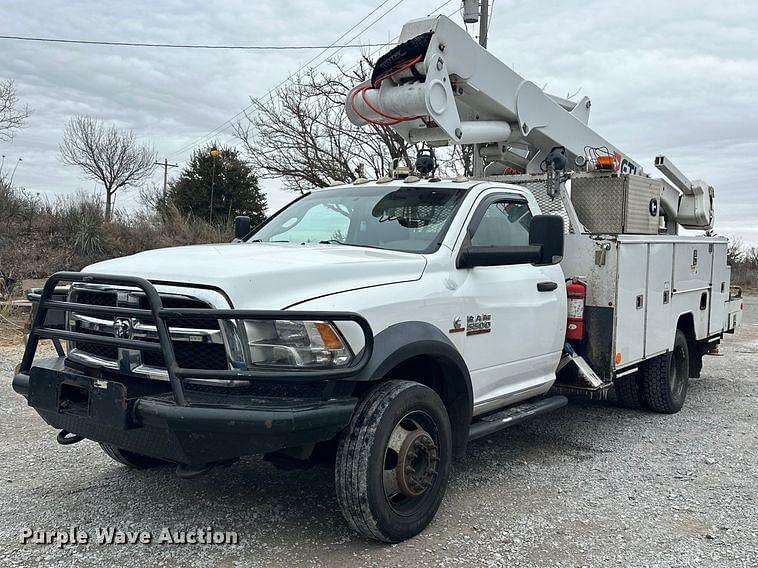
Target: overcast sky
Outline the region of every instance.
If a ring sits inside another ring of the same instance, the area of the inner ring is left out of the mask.
[[[591,126],[653,173],[653,156],[665,153],[688,177],[708,180],[717,191],[717,231],[758,243],[758,184],[755,177],[758,164],[758,1],[721,2],[689,0],[649,1],[526,1],[495,0],[489,49],[529,79],[558,95],[579,92],[592,98]],[[10,143],[0,142],[6,173],[21,159],[14,181],[33,192],[49,194],[96,190],[98,184],[85,180],[77,170],[59,163],[57,148],[67,119],[74,114],[89,114],[132,130],[169,160],[185,164],[191,151],[186,147],[247,106],[250,97],[262,95],[319,52],[315,51],[270,52],[214,51],[45,44],[0,40],[0,79],[14,78],[20,99],[34,111],[26,128]],[[0,34],[127,42],[218,44],[329,44],[378,6],[382,0],[325,1],[304,0],[116,2],[3,0],[0,6]],[[344,40],[365,29],[356,41],[381,42],[397,35],[404,21],[427,14],[445,0],[390,0]],[[274,210],[293,197],[267,181],[270,206]],[[220,143],[235,142],[230,128],[215,136]],[[456,10],[459,0],[453,0],[438,12],[449,14]],[[359,49],[339,52],[348,61],[358,56]],[[396,4],[395,8],[373,25],[368,25]],[[128,203],[132,198],[122,195],[116,205]]]

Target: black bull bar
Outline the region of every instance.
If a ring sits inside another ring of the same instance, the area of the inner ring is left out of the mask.
[[[326,382],[356,375],[367,365],[373,351],[374,337],[370,326],[363,316],[348,312],[182,308],[164,308],[158,291],[150,281],[139,277],[76,272],[57,272],[48,279],[41,293],[22,360],[17,372],[28,375],[32,367],[40,339],[51,339],[62,356],[60,340],[82,341],[145,351],[162,352],[174,400],[176,406],[189,406],[184,390],[184,379],[246,380],[251,381]],[[361,328],[364,336],[364,347],[348,367],[335,369],[285,369],[269,366],[252,370],[232,369],[216,370],[185,368],[178,365],[167,320],[198,319],[220,320],[318,320],[336,322],[353,322]],[[74,311],[80,314],[148,318],[154,319],[158,337],[158,342],[83,333],[45,326],[49,310]],[[62,283],[79,283],[135,287],[145,294],[149,309],[85,304],[52,299],[55,288]]]

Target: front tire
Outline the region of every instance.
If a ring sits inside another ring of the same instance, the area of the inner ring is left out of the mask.
[[[337,500],[348,524],[363,536],[388,543],[400,542],[421,532],[433,518],[441,503],[448,483],[452,451],[450,421],[442,400],[432,389],[411,381],[392,380],[377,385],[367,392],[357,407],[350,424],[340,442],[336,456],[335,473]]]
[[[111,458],[117,462],[127,466],[132,469],[148,469],[168,464],[168,462],[155,458],[147,456],[126,450],[107,443],[100,443],[102,450]]]
[[[687,338],[681,330],[676,331],[673,350],[666,354],[655,358],[648,361],[642,370],[641,395],[646,406],[656,412],[670,414],[677,413],[683,406],[687,395],[689,378],[689,350]]]

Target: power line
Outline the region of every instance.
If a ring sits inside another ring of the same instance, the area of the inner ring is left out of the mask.
[[[215,134],[219,134],[224,131],[233,126],[234,120],[242,116],[255,105],[256,101],[272,93],[291,80],[331,48],[326,48],[307,61],[305,64],[301,65],[299,69],[271,88],[263,95],[255,99],[249,104],[241,110],[205,135],[197,138],[170,155],[175,155],[183,152],[195,146],[197,143],[207,139]],[[345,32],[332,43],[336,44],[352,31],[358,27],[365,21],[390,1],[384,0],[370,12]],[[406,0],[398,0],[394,5],[389,8],[354,37],[353,39],[366,31],[393,10],[401,3]],[[316,68],[327,59],[324,59],[313,68]],[[338,48],[335,53],[339,51]]]
[[[454,0],[446,0],[445,2],[432,10],[427,16],[431,16],[433,13],[437,12],[452,2]],[[363,60],[359,60],[351,66],[347,68],[345,72],[348,73],[353,70],[361,64]],[[400,37],[400,33],[391,39],[388,45],[395,45]],[[379,53],[382,48],[378,48],[373,51],[366,56],[370,58]],[[288,80],[285,80],[275,87],[271,89],[265,94],[262,96],[266,96],[271,93],[285,82]],[[234,135],[225,141],[223,145],[229,145],[237,137]],[[456,14],[461,10],[457,9],[445,15],[449,18]],[[252,106],[252,104],[242,110],[243,112]],[[259,97],[255,100],[259,100],[263,97]],[[324,62],[322,61],[319,65]]]
[[[107,41],[66,39],[62,38],[50,38],[4,35],[0,35],[0,39],[33,42],[56,43],[98,46],[132,47],[155,48],[171,48],[217,50],[238,50],[261,51],[326,49],[335,48],[343,49],[350,48],[379,47],[389,45],[385,43],[355,44],[305,45],[216,45],[194,44],[175,44]]]
[[[255,99],[249,104],[230,118],[206,134],[197,138],[169,155],[173,156],[182,153],[215,134],[219,134],[232,126],[235,119],[243,115],[254,106],[257,101],[271,94],[290,81],[317,59],[330,48],[326,48],[304,64],[296,71]],[[400,5],[404,0],[399,0],[375,19],[367,26],[352,37],[347,43],[350,44]],[[335,43],[342,39],[386,4],[390,0],[385,0],[373,10],[339,37]],[[450,4],[453,0],[447,0],[431,11],[429,15],[438,11]],[[389,43],[375,46],[378,48],[374,53],[383,47],[394,44],[399,37],[399,35]],[[326,57],[312,68],[317,68],[327,60]],[[353,70],[361,62],[358,62],[347,70]],[[447,16],[454,14],[457,10]]]
[[[174,152],[170,154],[171,156],[179,154],[191,148],[200,142],[207,139],[212,136],[225,130],[233,125],[233,121],[241,116],[254,106],[256,100],[267,96],[289,81],[325,53],[333,47],[329,47],[324,49],[306,62],[296,71],[270,89],[263,95],[257,98],[237,113],[204,135],[198,137]],[[357,28],[390,1],[384,0],[383,1],[335,40],[331,46],[335,46],[351,32]],[[405,0],[398,0],[394,5],[389,8],[358,34],[363,33],[393,10]],[[322,60],[316,67],[324,63]]]
[[[428,15],[429,16],[433,13],[443,8],[452,2],[454,0],[447,0],[447,1],[433,9]],[[390,41],[388,45],[395,45],[401,34],[398,34]],[[353,70],[361,64],[360,60],[347,69],[348,72]],[[375,52],[369,54],[368,57],[372,57],[379,52],[380,48],[373,51]],[[450,17],[459,11],[457,9],[446,16]]]

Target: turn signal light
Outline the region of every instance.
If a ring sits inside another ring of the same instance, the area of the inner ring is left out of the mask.
[[[325,349],[341,349],[344,347],[342,342],[332,327],[325,323],[316,323],[315,326],[324,343]]]

